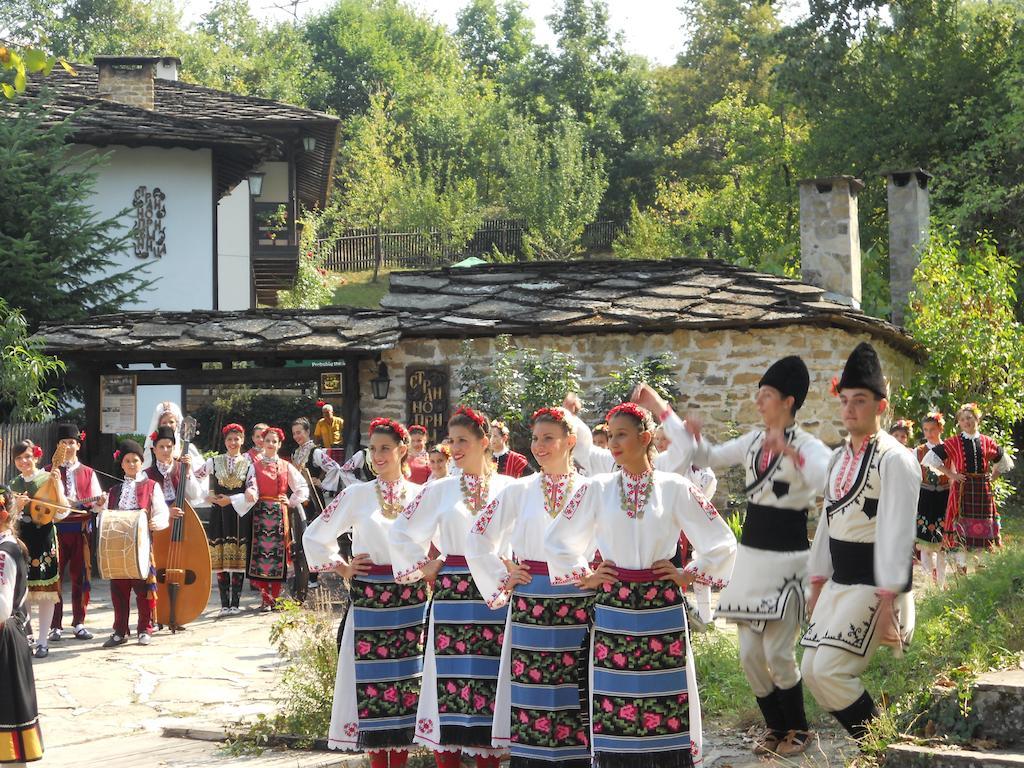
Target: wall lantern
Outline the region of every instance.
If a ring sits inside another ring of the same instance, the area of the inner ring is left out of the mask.
[[[265,172],[254,171],[249,173],[248,178],[249,192],[252,197],[257,197],[261,196]]]
[[[316,148],[316,140],[315,136],[304,136],[302,140],[303,146],[305,152],[313,152]]]
[[[389,374],[386,364],[382,361],[379,365],[377,376],[370,381],[374,399],[379,400],[387,399],[391,380]]]

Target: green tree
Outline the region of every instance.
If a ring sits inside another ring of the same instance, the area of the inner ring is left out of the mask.
[[[521,65],[534,50],[533,23],[524,13],[525,5],[519,0],[506,0],[500,4],[495,0],[471,0],[468,4],[458,12],[455,34],[463,58],[478,78],[498,78],[504,69]]]
[[[29,328],[35,330],[41,322],[77,320],[89,315],[120,310],[122,305],[135,299],[147,285],[132,269],[119,270],[115,259],[129,247],[129,237],[119,216],[103,219],[95,214],[88,202],[94,193],[97,169],[104,161],[103,155],[73,153],[68,144],[74,130],[74,118],[53,122],[44,95],[39,98],[21,98],[0,106],[0,203],[0,261],[6,268],[0,287],[0,297],[23,312]]]
[[[582,127],[570,118],[564,118],[544,135],[537,125],[524,118],[514,118],[509,129],[502,161],[505,176],[507,209],[516,217],[525,220],[524,245],[528,257],[545,259],[568,258],[581,251],[580,238],[586,225],[594,220],[607,184],[603,158],[590,153],[585,142]]]
[[[55,357],[44,354],[41,350],[41,342],[30,337],[24,315],[0,298],[0,422],[35,422],[44,421],[51,417],[57,404],[56,390],[47,387],[47,383],[55,376],[66,371],[64,363]]]
[[[622,360],[621,367],[610,374],[607,382],[596,395],[596,404],[602,413],[623,402],[627,401],[637,384],[644,383],[652,387],[661,397],[670,402],[676,400],[680,395],[677,382],[677,371],[678,365],[675,355],[667,353],[642,358],[628,357]]]
[[[985,414],[985,430],[992,433],[1007,447],[1012,426],[1024,419],[1024,401],[1019,394],[1024,377],[1024,326],[1016,319],[1014,287],[1018,269],[1011,259],[999,253],[994,241],[984,234],[971,243],[963,243],[953,232],[933,233],[914,276],[916,290],[910,295],[906,329],[926,349],[925,361],[906,387],[894,396],[894,406],[900,414],[923,414],[935,407],[951,415],[962,402],[977,402]]]

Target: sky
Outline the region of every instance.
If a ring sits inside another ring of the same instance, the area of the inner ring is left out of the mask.
[[[624,32],[625,47],[628,52],[640,54],[659,64],[671,64],[682,47],[682,16],[678,9],[679,0],[607,0],[611,30]],[[466,0],[406,0],[411,4],[451,28],[455,27],[458,11],[466,4]],[[554,0],[525,0],[529,17],[534,21],[536,38],[542,44],[552,44],[555,40],[545,19],[552,11],[555,5]],[[276,6],[290,6],[289,0],[248,0],[257,18],[288,19],[290,14]],[[211,3],[207,0],[190,0],[185,4],[187,20],[197,20]],[[301,0],[299,7],[300,15],[314,13],[330,5],[332,0]]]

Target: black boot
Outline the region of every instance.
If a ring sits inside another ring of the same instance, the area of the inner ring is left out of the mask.
[[[809,728],[804,704],[802,680],[790,689],[776,689],[776,695],[782,711],[786,729],[790,731],[807,732]]]
[[[847,707],[841,710],[832,712],[833,715],[854,739],[860,739],[867,733],[867,724],[878,715],[878,711],[869,693],[865,691],[857,700]]]
[[[244,574],[240,573],[231,573],[231,598],[230,607],[234,609],[239,608],[240,600],[240,596],[242,588]]]
[[[761,711],[768,729],[770,731],[780,739],[784,737],[788,729],[784,712],[779,695],[779,689],[776,689],[766,697],[756,697],[758,705]]]
[[[222,609],[226,609],[230,607],[229,588],[229,575],[225,572],[219,572],[217,575],[217,580],[221,603]]]

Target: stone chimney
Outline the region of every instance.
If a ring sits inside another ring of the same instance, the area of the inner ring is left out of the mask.
[[[114,56],[100,55],[94,57],[94,62],[98,69],[98,94],[99,98],[113,101],[149,110],[154,110],[154,78],[159,77],[170,80],[177,80],[177,70],[181,60],[174,57],[139,56]]]
[[[800,199],[800,230],[802,277],[805,282],[824,289],[826,299],[858,308],[861,304],[861,260],[858,219],[857,194],[863,187],[863,182],[850,176],[838,176],[799,181]]]
[[[921,249],[926,246],[929,235],[929,197],[928,184],[932,175],[919,168],[909,170],[886,172],[889,225],[890,292],[892,322],[897,325],[903,325],[908,296],[913,287],[913,275],[920,258]]]

